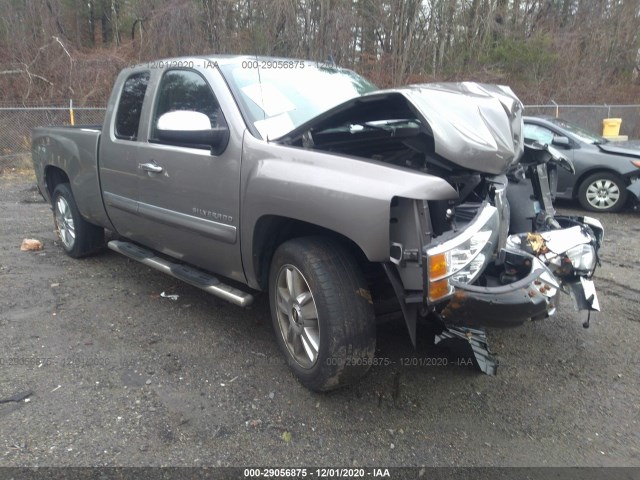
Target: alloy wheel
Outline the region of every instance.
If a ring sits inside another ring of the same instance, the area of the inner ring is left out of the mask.
[[[598,179],[589,184],[586,190],[586,198],[589,204],[596,209],[604,210],[613,207],[620,199],[621,192],[619,186],[614,181],[607,179]]]
[[[291,355],[302,368],[312,368],[317,361],[320,345],[320,328],[318,317],[317,307],[307,281],[302,273],[294,265],[286,264],[281,267],[277,275],[275,296],[277,319],[284,342]]]
[[[73,217],[71,209],[67,201],[63,196],[59,196],[56,201],[55,216],[59,236],[64,245],[68,249],[72,249],[75,241],[76,235]]]

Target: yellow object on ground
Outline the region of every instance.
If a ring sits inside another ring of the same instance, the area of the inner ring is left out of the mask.
[[[608,118],[603,120],[603,132],[602,136],[607,137],[614,137],[619,135],[621,123],[622,123],[622,118]]]

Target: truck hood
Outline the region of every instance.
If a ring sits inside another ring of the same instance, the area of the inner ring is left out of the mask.
[[[291,143],[304,135],[347,127],[351,125],[363,125],[412,117],[419,119],[433,139],[436,154],[457,165],[472,170],[495,174],[503,173],[520,158],[524,148],[522,130],[522,117],[523,105],[510,88],[503,86],[465,82],[461,83],[441,83],[413,85],[396,89],[378,91],[351,99],[317,116],[276,140],[280,143]]]

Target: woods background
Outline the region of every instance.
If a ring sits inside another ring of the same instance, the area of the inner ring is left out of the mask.
[[[427,81],[458,80],[485,81],[510,85],[525,103],[640,103],[640,0],[210,0],[0,0],[0,90],[2,103],[27,105],[73,98],[76,105],[105,103],[114,79],[121,68],[140,61],[192,54],[214,53],[255,54],[304,58],[325,61],[330,54],[338,65],[354,69],[382,87]]]

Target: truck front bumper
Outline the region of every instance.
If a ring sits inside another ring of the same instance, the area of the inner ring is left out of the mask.
[[[502,328],[519,326],[529,320],[546,318],[554,313],[557,305],[559,286],[550,270],[539,260],[523,252],[510,252],[511,255],[522,255],[524,261],[531,262],[531,271],[526,277],[507,285],[488,287],[454,283],[455,292],[441,313],[444,321],[450,325],[457,325],[475,328],[486,327],[498,327]]]
[[[555,313],[560,290],[571,294],[577,310],[599,310],[596,293],[591,279],[598,260],[597,253],[603,239],[604,231],[600,222],[593,218],[557,216],[553,221],[556,226],[539,231],[507,235],[503,228],[505,224],[501,210],[485,204],[469,224],[454,236],[426,250],[427,262],[425,277],[428,298],[434,306],[441,302],[437,310],[446,324],[473,328],[518,326],[529,320],[543,319]],[[497,258],[490,254],[497,244],[498,248]]]

